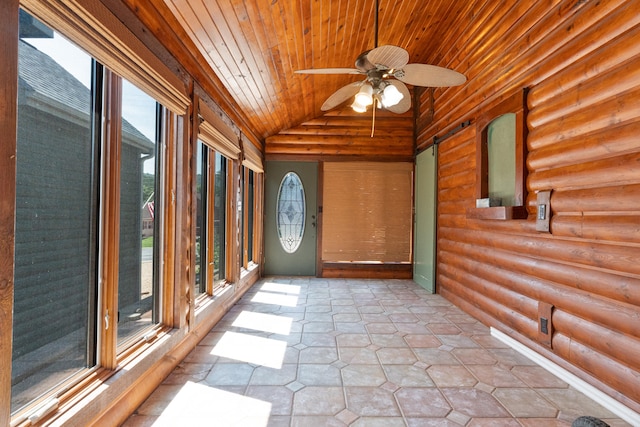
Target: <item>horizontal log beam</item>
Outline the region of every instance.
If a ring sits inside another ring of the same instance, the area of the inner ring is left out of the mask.
[[[528,136],[528,146],[531,151],[554,144],[561,143],[565,140],[595,132],[603,131],[617,125],[638,120],[637,112],[640,108],[640,88],[607,98],[598,104],[598,108],[574,108],[567,112],[566,116],[536,128],[530,129]]]
[[[619,212],[640,211],[640,184],[635,184],[631,185],[626,185],[590,188],[576,190],[558,191],[553,191],[551,199],[551,208],[554,213],[572,213],[595,212]]]
[[[607,325],[613,329],[638,337],[640,333],[635,326],[638,320],[637,304],[640,299],[640,280],[567,265],[548,260],[535,259],[503,249],[494,248],[490,250],[485,246],[474,243],[459,243],[439,238],[438,243],[446,250],[458,257],[463,257],[502,267],[501,276],[495,280],[504,287],[522,294],[536,300],[550,303],[562,309],[603,325]],[[607,308],[596,311],[587,309],[594,305]],[[449,263],[445,258],[439,258],[439,263]]]
[[[471,157],[475,160],[476,144],[475,126],[469,126],[442,143],[438,153],[438,159],[439,167],[442,167],[466,158]]]
[[[552,189],[578,189],[596,186],[601,187],[640,183],[640,153],[636,152],[630,154],[559,168],[547,170],[530,172],[528,176],[528,186],[530,191],[536,191]]]
[[[636,402],[635,408],[640,400],[640,388],[636,385],[640,384],[640,377],[637,371],[614,361],[610,356],[599,353],[588,347],[561,334],[556,334],[553,339],[552,344],[555,352],[576,366],[580,367],[606,384],[616,391],[620,396],[612,396],[621,401],[631,399]]]
[[[372,121],[372,117],[365,117],[329,116],[325,115],[302,123],[301,126],[317,126],[338,127],[345,126],[371,128]],[[376,117],[376,128],[403,127],[407,127],[412,128],[413,124],[413,117],[404,117],[382,118]],[[282,131],[285,132],[297,128],[295,127]]]
[[[413,274],[413,268],[412,264],[384,263],[377,264],[350,262],[343,262],[339,263],[322,261],[322,277],[327,278],[371,278],[402,279],[411,279]]]
[[[605,128],[597,132],[584,135],[580,134],[557,143],[546,146],[529,152],[527,158],[527,165],[530,170],[542,170],[591,161],[608,157],[612,157],[637,151],[638,141],[638,134],[640,134],[640,120],[627,122],[619,126]]]
[[[572,81],[568,86],[574,86],[566,89],[560,94],[542,104],[530,109],[527,119],[530,130],[546,126],[555,121],[562,121],[564,117],[571,115],[576,111],[599,107],[604,102],[628,91],[633,91],[640,80],[640,57],[622,63],[621,65],[607,73],[600,73],[590,79],[580,74],[568,74]],[[629,40],[640,37],[640,27],[634,31],[635,35],[631,35],[623,40]],[[562,75],[551,80],[555,82],[565,80]],[[625,58],[628,58],[629,51],[624,51]],[[599,65],[600,55],[596,57]],[[589,62],[597,60],[593,59]]]
[[[573,89],[595,75],[607,75],[609,71],[619,66],[634,57],[640,55],[640,45],[636,42],[640,35],[640,27],[630,29],[625,37],[621,37],[598,49],[597,53],[589,56],[583,61],[578,61],[556,73],[552,79],[547,79],[530,89],[528,100],[531,111],[535,110],[558,97],[563,97],[566,92]],[[534,113],[532,125],[537,126]]]
[[[354,136],[363,136],[370,137],[372,131],[371,127],[360,127],[345,125],[341,126],[303,125],[280,132],[278,136],[287,135],[312,136],[332,136],[344,138]],[[374,134],[376,138],[413,138],[413,131],[411,127],[399,127],[395,126],[382,128],[376,124]],[[276,136],[269,138],[270,141],[278,138]]]
[[[375,135],[372,137],[369,135],[362,136],[326,135],[292,135],[280,134],[268,138],[268,142],[266,150],[270,152],[270,146],[278,144],[307,145],[311,144],[322,145],[335,145],[333,144],[348,145],[378,146],[380,147],[395,146],[404,147],[413,141],[411,137],[398,138],[394,136],[382,135]]]
[[[441,276],[439,279],[441,286],[451,294],[455,295],[462,300],[488,314],[502,323],[517,330],[528,338],[534,340],[537,336],[537,323],[523,315],[514,311],[508,307],[504,306],[493,301],[486,296],[471,290],[466,286],[447,276]]]
[[[499,284],[500,269],[493,266],[481,265],[473,259],[463,257],[459,257],[452,253],[444,251],[442,253],[442,259],[447,259],[447,263],[443,262],[438,264],[439,270],[443,275],[466,285],[467,289],[489,298],[492,303],[499,304],[517,312],[532,320],[537,321],[538,307],[538,301],[527,296],[513,291]]]
[[[557,332],[566,336],[571,340],[575,340],[603,354],[609,354],[614,358],[628,367],[635,367],[640,366],[640,340],[591,322],[587,322],[582,318],[560,310],[553,311],[553,322],[554,328]],[[596,306],[592,309],[598,309]]]
[[[575,237],[586,239],[599,240],[605,240],[619,242],[638,243],[640,232],[640,222],[637,215],[630,216],[630,215],[587,216],[579,215],[556,215],[552,217],[551,226],[551,230],[554,236]]]

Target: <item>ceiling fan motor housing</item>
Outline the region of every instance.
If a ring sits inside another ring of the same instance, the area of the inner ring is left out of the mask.
[[[356,68],[360,70],[365,73],[374,68],[376,67],[369,61],[367,56],[370,51],[371,50],[367,50],[359,55],[356,60],[355,63]]]

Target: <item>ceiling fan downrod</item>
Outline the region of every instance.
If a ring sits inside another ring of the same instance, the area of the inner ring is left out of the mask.
[[[375,4],[374,33],[374,48],[378,48],[378,24],[379,4],[379,0],[375,0]]]

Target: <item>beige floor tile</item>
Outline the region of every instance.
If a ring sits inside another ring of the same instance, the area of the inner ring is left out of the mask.
[[[410,280],[325,279],[276,277],[257,282],[123,425],[129,427],[192,425],[284,427],[393,427],[397,426],[536,427],[567,427],[575,417],[588,413],[601,417],[613,427],[629,427],[626,423],[492,336],[489,329],[439,295],[431,295]],[[238,347],[224,348],[227,342],[237,343]]]

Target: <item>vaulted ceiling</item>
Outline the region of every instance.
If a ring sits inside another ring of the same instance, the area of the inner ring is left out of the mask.
[[[293,72],[300,69],[334,67],[352,67],[359,54],[374,47],[375,0],[163,0],[165,5],[202,55],[258,137],[265,138],[322,115],[321,105],[338,88],[364,78],[358,75],[301,75]],[[466,67],[457,60],[456,40],[468,31],[477,34],[483,32],[471,28],[476,10],[493,2],[445,0],[379,0],[378,24],[378,45],[393,44],[409,51],[411,63],[424,63],[448,67],[464,73]]]

